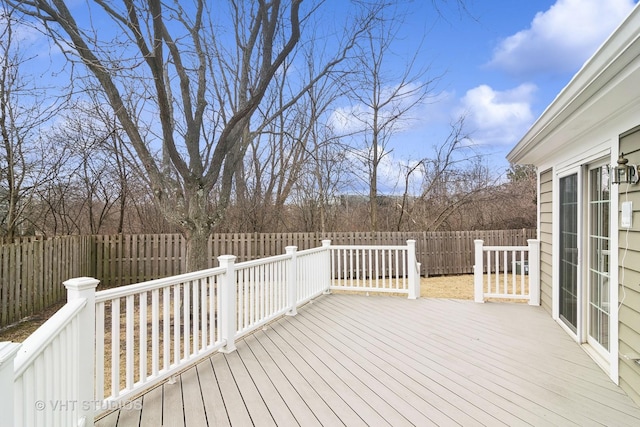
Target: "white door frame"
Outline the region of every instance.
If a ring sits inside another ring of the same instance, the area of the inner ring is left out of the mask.
[[[584,257],[588,255],[588,219],[585,209],[588,198],[589,177],[588,172],[595,167],[615,163],[618,153],[613,150],[604,157],[602,152],[599,156],[593,156],[580,164],[567,165],[563,168],[554,168],[553,187],[553,201],[552,292],[552,317],[577,343],[582,344],[587,343],[587,288],[588,282],[587,273],[588,263]],[[578,252],[577,291],[578,304],[576,327],[575,333],[560,317],[560,238],[560,179],[577,173],[578,186],[577,237]],[[610,238],[610,257],[609,261],[610,275],[610,292],[609,296],[610,306],[609,331],[609,358],[589,345],[583,345],[583,349],[596,361],[615,383],[619,384],[618,335],[618,265],[619,261],[618,250],[619,245],[618,230],[618,212],[619,196],[616,188],[612,186],[610,192],[609,226]]]

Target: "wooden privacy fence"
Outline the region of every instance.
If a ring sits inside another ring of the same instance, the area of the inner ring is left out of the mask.
[[[92,258],[94,239],[90,236],[64,236],[47,239],[33,237],[23,239],[19,242],[0,246],[0,328],[40,312],[45,308],[62,300],[67,294],[62,282],[73,277],[90,276],[94,271],[93,266],[95,262]]]
[[[73,277],[89,276],[99,279],[102,287],[120,286],[184,273],[186,247],[184,239],[180,234],[153,234],[148,235],[68,236],[49,238],[26,238],[17,243],[0,246],[0,328],[34,314],[64,298],[63,281]],[[236,255],[238,263],[286,253],[285,246],[297,246],[299,251],[321,246],[322,240],[329,239],[333,245],[405,245],[408,240],[416,240],[416,257],[421,266],[420,275],[449,275],[473,273],[474,255],[474,240],[481,239],[488,245],[525,245],[528,239],[536,238],[536,231],[529,229],[513,230],[436,232],[377,232],[293,233],[236,233],[212,235],[209,242],[210,267],[217,267],[216,257],[228,254]]]
[[[407,240],[416,240],[416,256],[421,265],[421,275],[449,275],[473,273],[474,257],[474,240],[481,239],[488,245],[526,245],[528,239],[536,238],[536,230],[529,229],[509,230],[436,232],[377,232],[293,233],[245,233],[213,234],[209,241],[210,268],[217,267],[216,256],[232,254],[241,262],[283,254],[286,246],[297,246],[299,251],[321,246],[322,240],[329,239],[333,245],[405,245]],[[185,251],[185,241],[179,233],[158,235],[127,235],[95,236],[97,266],[94,277],[99,278],[103,286],[112,287],[184,273]]]

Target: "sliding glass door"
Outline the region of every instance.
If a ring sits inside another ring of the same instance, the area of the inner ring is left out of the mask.
[[[559,280],[559,288],[560,292],[559,299],[559,313],[562,320],[571,330],[577,333],[578,307],[578,265],[579,261],[578,242],[578,173],[561,178],[559,183],[560,209],[559,215],[560,219],[559,265],[560,269]]]
[[[610,226],[609,222],[610,192],[609,172],[607,166],[602,166],[589,171],[589,227],[589,241],[588,290],[587,319],[587,339],[590,344],[604,352],[609,352],[609,315],[610,311],[609,298],[609,260]]]

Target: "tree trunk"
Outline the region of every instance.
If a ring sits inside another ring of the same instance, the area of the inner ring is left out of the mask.
[[[209,247],[208,243],[212,228],[208,213],[207,204],[207,197],[203,189],[198,189],[194,191],[186,190],[190,192],[188,211],[188,216],[184,233],[186,240],[186,272],[192,272],[206,269],[211,267],[210,262]]]
[[[208,264],[210,259],[209,252],[209,245],[210,231],[202,227],[196,227],[198,228],[188,230],[185,234],[186,242],[186,272],[191,272],[203,270],[212,267]]]

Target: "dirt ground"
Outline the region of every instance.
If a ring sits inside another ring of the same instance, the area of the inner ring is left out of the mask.
[[[457,276],[441,276],[437,277],[421,278],[421,297],[438,298],[473,299],[473,275],[459,275]],[[45,311],[26,320],[18,324],[0,331],[0,342],[5,341],[22,342],[34,331],[60,308],[64,304],[60,304],[49,308]]]

